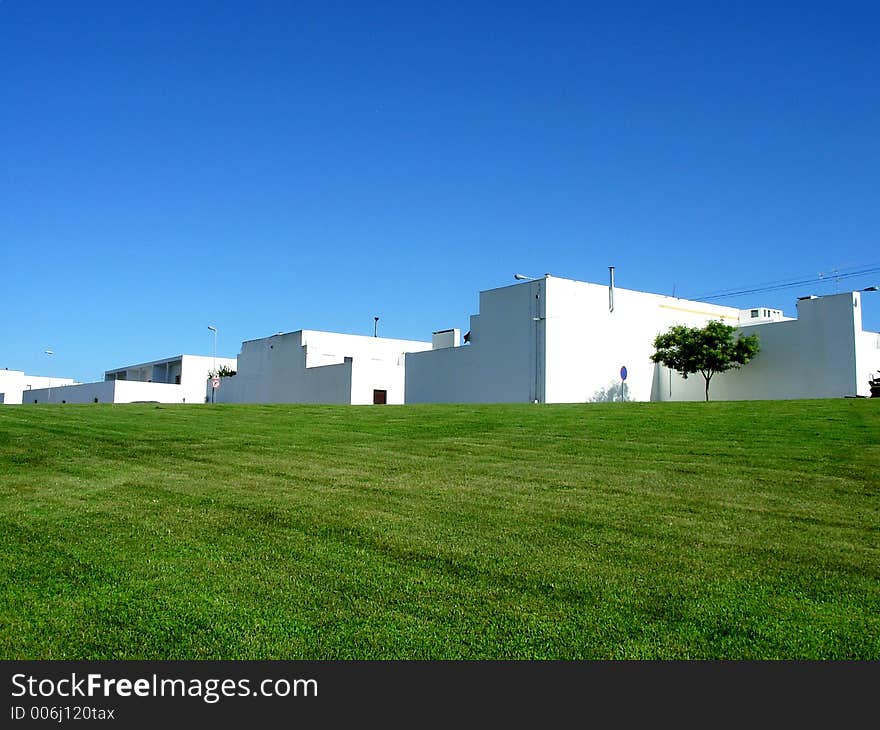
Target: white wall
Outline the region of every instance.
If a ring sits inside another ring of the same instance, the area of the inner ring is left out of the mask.
[[[213,398],[218,403],[298,403],[373,404],[373,389],[387,390],[387,403],[404,403],[405,382],[404,353],[412,349],[428,350],[432,345],[427,342],[391,339],[305,330],[243,342],[236,366],[237,376],[223,378]]]
[[[871,332],[862,332],[858,342],[858,356],[857,377],[858,395],[870,396],[869,381],[874,378],[880,378],[880,334]]]
[[[857,333],[857,339],[856,343],[857,351],[856,384],[859,395],[870,396],[870,388],[868,381],[873,378],[880,377],[880,333],[863,331]]]
[[[796,320],[745,327],[741,331],[745,334],[758,334],[761,348],[757,356],[745,367],[713,377],[710,388],[710,398],[721,400],[822,398],[869,395],[866,369],[863,375],[864,385],[858,383],[857,353],[858,343],[867,341],[869,334],[862,332],[860,292],[849,292],[797,301],[798,316]]]
[[[593,402],[624,399],[642,401],[662,398],[662,393],[655,391],[655,364],[650,359],[654,338],[674,325],[701,326],[714,319],[735,325],[740,317],[737,309],[615,287],[611,312],[608,286],[553,277],[547,279],[547,373],[546,402]],[[627,368],[627,380],[621,381],[621,367]]]
[[[455,348],[445,348],[427,352],[406,353],[405,403],[478,403],[491,402],[479,388],[483,381],[479,374],[483,371],[486,361],[480,357],[480,351],[471,344]]]
[[[32,390],[25,393],[24,404],[42,403],[67,404],[100,403],[129,403],[138,402],[183,403],[184,391],[181,385],[121,380],[111,380],[46,389]]]
[[[374,390],[386,390],[386,403],[399,405],[405,402],[405,368],[403,362],[403,353],[400,353],[400,365],[390,366],[388,362],[367,360],[359,362],[354,360],[351,376],[351,405],[373,405]]]
[[[236,364],[237,375],[222,378],[220,388],[215,391],[214,400],[218,403],[266,403],[307,402],[348,403],[350,396],[351,365],[344,362],[310,369],[306,369],[306,353],[302,345],[302,332],[293,332],[244,342]]]
[[[0,392],[1,396],[0,403],[7,404],[21,404],[23,400],[23,392],[31,389],[52,388],[75,383],[75,379],[28,375],[22,371],[4,369],[0,371]]]
[[[210,385],[208,378],[208,373],[224,366],[234,371],[237,366],[237,360],[233,358],[225,358],[208,356],[182,355],[180,372],[181,380],[180,384],[183,390],[183,397],[186,403],[205,403],[206,386]]]
[[[479,314],[471,317],[470,344],[455,348],[446,348],[406,355],[406,403],[457,402],[467,403],[526,402],[543,398],[544,340],[542,322],[535,323],[534,318],[544,316],[544,279],[481,292]]]
[[[100,403],[112,403],[114,396],[114,382],[108,381],[101,381],[92,383],[72,385],[60,388],[33,390],[25,393],[24,404],[42,403],[92,403],[96,397]]]

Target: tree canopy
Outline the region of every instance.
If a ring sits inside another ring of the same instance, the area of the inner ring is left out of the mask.
[[[208,379],[211,379],[215,377],[226,377],[233,376],[237,374],[235,370],[226,365],[221,365],[217,370],[213,370],[208,372]]]
[[[677,325],[670,328],[667,332],[657,335],[654,341],[655,353],[650,357],[653,362],[662,364],[680,373],[685,380],[690,375],[699,372],[705,378],[705,399],[709,401],[709,385],[712,377],[717,373],[740,367],[750,361],[759,352],[759,340],[756,334],[745,336],[734,337],[735,327],[713,319],[702,328]]]

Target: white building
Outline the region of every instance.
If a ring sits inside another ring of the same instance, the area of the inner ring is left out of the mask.
[[[861,292],[799,298],[795,320],[767,306],[744,310],[615,287],[613,272],[608,286],[549,276],[481,292],[478,314],[472,315],[464,346],[459,329],[434,331],[431,342],[383,338],[304,330],[245,341],[237,359],[184,355],[108,370],[102,382],[79,384],[69,379],[29,376],[20,371],[0,370],[0,403],[118,403],[139,402],[190,403],[310,403],[357,404],[538,402],[567,403],[623,400],[650,401],[702,400],[705,384],[700,374],[685,378],[651,361],[654,337],[677,324],[700,326],[718,319],[760,337],[760,353],[743,368],[714,376],[710,394],[715,400],[821,398],[870,395],[870,380],[880,375],[880,334],[862,330]],[[229,368],[238,374],[220,379],[220,388],[213,389],[207,375],[216,368]]]
[[[105,371],[105,381],[119,381],[161,384],[172,384],[180,386],[180,395],[176,401],[161,401],[168,402],[205,403],[206,386],[210,372],[225,368],[235,371],[236,365],[236,358],[230,358],[192,355],[180,355],[173,357]]]
[[[173,403],[204,403],[209,372],[223,366],[234,369],[236,361],[231,358],[191,355],[178,355],[173,357],[127,366],[106,371],[104,381],[32,390],[27,393],[27,403],[121,403],[144,402]]]
[[[76,383],[74,379],[29,375],[21,371],[5,369],[0,371],[0,404],[21,404],[25,402],[32,402],[28,398],[31,390],[51,389]]]
[[[215,391],[215,403],[256,403],[403,404],[405,392],[405,353],[431,349],[431,343],[416,341],[343,334],[310,330],[301,330],[243,342],[236,366],[237,375],[222,378],[220,387]]]
[[[436,348],[429,352],[407,354],[406,402],[543,402],[554,403],[623,400],[702,400],[704,381],[698,374],[685,379],[650,360],[655,336],[673,325],[702,326],[713,319],[759,334],[762,349],[754,360],[743,368],[713,377],[710,394],[716,399],[769,399],[837,397],[869,394],[869,373],[880,369],[880,336],[862,331],[859,292],[799,300],[797,320],[784,317],[781,311],[763,307],[745,310],[614,287],[613,278],[608,286],[548,276],[480,293],[480,312],[472,317],[466,345]]]

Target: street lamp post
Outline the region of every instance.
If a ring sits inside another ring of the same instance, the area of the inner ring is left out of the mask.
[[[51,403],[51,376],[49,376],[48,395],[47,399],[47,403]],[[46,355],[50,356],[54,355],[54,351],[50,349],[43,350]]]
[[[218,375],[216,365],[217,336],[217,327],[208,324],[208,329],[213,332],[213,368],[212,377],[217,377]],[[212,405],[214,402],[214,392],[215,390],[212,384],[211,395],[211,399]]]

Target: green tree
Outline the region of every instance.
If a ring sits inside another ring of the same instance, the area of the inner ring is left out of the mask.
[[[699,372],[705,378],[705,400],[709,401],[709,387],[712,377],[717,373],[740,367],[750,361],[759,352],[759,340],[757,335],[753,335],[734,337],[736,328],[719,321],[711,321],[701,328],[675,325],[666,332],[657,336],[654,341],[655,353],[650,357],[653,362],[662,364],[680,373],[685,380],[690,375]]]
[[[208,379],[211,379],[216,376],[223,377],[227,377],[236,375],[236,371],[232,369],[226,365],[222,365],[215,371],[208,371]]]

